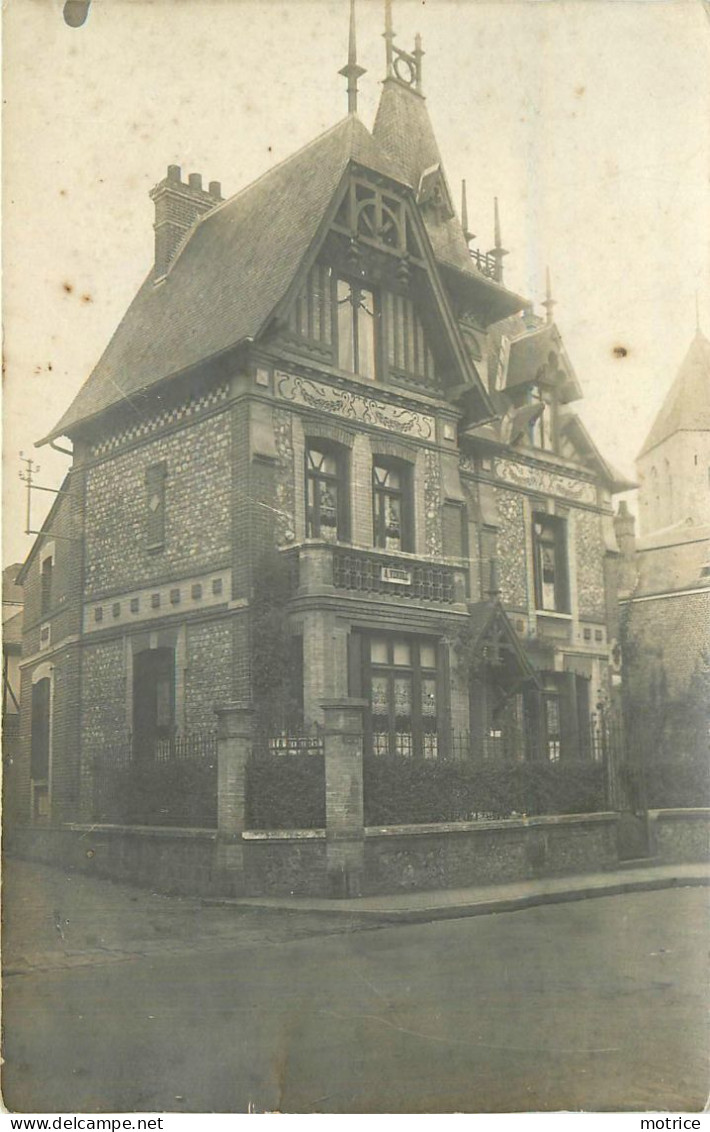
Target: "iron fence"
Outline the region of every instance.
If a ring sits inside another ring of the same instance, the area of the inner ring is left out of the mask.
[[[93,821],[126,824],[215,828],[217,824],[217,739],[214,731],[173,734],[150,743],[137,743],[130,735],[117,744],[104,747],[92,759],[93,793]]]

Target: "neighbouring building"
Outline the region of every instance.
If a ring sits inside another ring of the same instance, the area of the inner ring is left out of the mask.
[[[45,443],[68,437],[74,451],[71,469],[20,576],[26,596],[22,669],[23,811],[39,823],[95,819],[96,763],[120,748],[142,766],[159,744],[212,729],[216,702],[252,699],[273,747],[320,723],[323,701],[348,696],[365,701],[365,743],[371,754],[443,760],[464,740],[475,753],[555,761],[593,758],[589,716],[611,699],[618,624],[612,494],[630,487],[603,458],[574,410],[582,391],[554,320],[549,285],[545,318],[505,285],[499,219],[492,251],[473,250],[465,214],[457,215],[423,95],[420,42],[411,53],[396,47],[390,25],[386,36],[387,71],[372,131],[356,116],[358,66],[352,50],[347,68],[350,113],[327,132],[226,201],[219,185],[171,166],[151,194],[155,207],[155,262],[97,365]]]
[[[22,567],[22,563],[15,563],[2,570],[2,638],[3,660],[2,721],[3,785],[5,812],[11,813],[17,792],[14,788],[14,777],[17,771],[19,748],[20,694],[20,668],[23,628],[23,590],[16,580]]]
[[[708,680],[710,673],[710,342],[698,329],[637,459],[639,532],[636,538],[634,517],[623,503],[615,520],[622,557],[620,572],[620,598],[628,701],[636,721],[647,720],[665,751],[677,758],[699,747],[707,755]]]

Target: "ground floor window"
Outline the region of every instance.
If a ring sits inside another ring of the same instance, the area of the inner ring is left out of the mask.
[[[370,717],[372,750],[375,755],[399,755],[415,757],[436,758],[439,752],[438,737],[438,649],[435,641],[406,636],[372,635],[364,641],[365,692],[371,707]]]

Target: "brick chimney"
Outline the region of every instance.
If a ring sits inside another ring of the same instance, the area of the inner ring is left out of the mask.
[[[627,502],[623,499],[619,504],[618,510],[613,519],[617,543],[621,557],[618,579],[619,593],[628,594],[634,589],[637,569],[636,560],[635,516],[628,510]]]
[[[170,165],[165,178],[151,190],[150,195],[155,205],[155,255],[154,276],[157,281],[164,277],[186,233],[199,218],[222,201],[221,186],[217,181],[210,182],[207,190],[202,189],[202,176],[198,173],[190,173],[187,183],[182,183],[180,166]]]

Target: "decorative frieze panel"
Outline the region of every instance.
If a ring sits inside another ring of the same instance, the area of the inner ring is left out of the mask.
[[[596,487],[592,484],[552,470],[504,459],[497,459],[495,468],[498,478],[508,483],[545,495],[559,496],[590,504],[596,503]]]
[[[116,627],[124,628],[176,614],[192,613],[228,603],[231,596],[231,571],[223,571],[185,578],[179,581],[131,591],[109,598],[84,604],[84,633],[89,633]]]
[[[337,388],[321,382],[277,371],[275,378],[277,394],[286,401],[305,406],[311,409],[329,413],[363,424],[398,432],[418,439],[431,440],[435,439],[435,419],[431,416],[394,405],[348,390]]]

